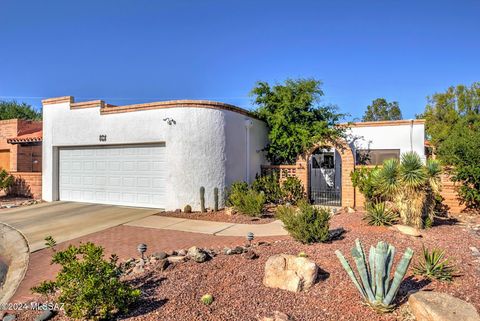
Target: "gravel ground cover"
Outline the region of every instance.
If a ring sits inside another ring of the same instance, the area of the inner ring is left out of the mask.
[[[171,211],[158,213],[157,215],[164,216],[181,218],[188,219],[201,220],[223,222],[227,222],[245,224],[262,224],[269,223],[275,220],[273,210],[267,209],[263,216],[259,217],[252,217],[238,213],[232,214],[228,214],[225,210],[202,212],[194,212],[190,213],[180,212]]]
[[[480,237],[475,233],[471,233],[467,226],[453,224],[452,220],[443,221],[441,225],[425,231],[422,238],[415,238],[401,234],[391,228],[366,226],[361,213],[345,214],[336,215],[332,220],[331,228],[342,227],[347,230],[344,239],[325,244],[303,245],[288,238],[270,241],[269,245],[254,246],[254,250],[259,255],[259,259],[249,260],[240,255],[220,255],[204,263],[196,263],[192,261],[171,265],[164,271],[156,270],[153,263],[144,273],[137,276],[128,275],[127,279],[143,290],[144,296],[141,302],[135,307],[130,315],[121,317],[124,320],[255,320],[276,310],[286,313],[294,320],[407,320],[411,318],[405,303],[409,291],[421,289],[444,292],[472,303],[480,311],[480,260],[472,255],[471,247],[480,248]],[[390,314],[378,314],[362,304],[359,295],[333,252],[339,248],[350,260],[350,250],[356,238],[360,238],[366,247],[383,240],[393,244],[398,250],[395,262],[395,267],[406,246],[415,249],[414,264],[421,253],[422,246],[445,248],[446,254],[457,267],[458,275],[451,283],[432,282],[413,276],[410,269],[397,297],[399,308]],[[297,254],[303,250],[321,269],[321,276],[316,284],[306,292],[295,293],[263,287],[262,281],[265,262],[269,256],[280,253]],[[199,302],[200,297],[208,292],[216,298],[211,306],[206,306]],[[32,320],[38,312],[27,312],[17,315],[17,320]],[[53,320],[69,320],[60,315]]]

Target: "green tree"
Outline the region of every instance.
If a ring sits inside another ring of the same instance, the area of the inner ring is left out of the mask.
[[[321,142],[336,144],[339,138],[344,136],[345,127],[337,126],[344,115],[337,113],[337,108],[331,105],[319,106],[320,99],[324,94],[321,88],[322,82],[314,79],[287,79],[284,83],[271,86],[266,82],[257,82],[251,93],[254,98],[254,103],[257,107],[256,112],[259,118],[265,121],[269,129],[269,144],[266,148],[267,158],[274,164],[293,164],[297,157],[316,143]]]
[[[464,204],[471,208],[480,209],[480,162],[480,82],[476,82],[469,86],[461,85],[449,87],[445,92],[435,94],[429,97],[425,112],[417,117],[426,119],[426,131],[436,154],[438,158],[444,165],[451,166],[452,180],[460,182],[459,195]]]
[[[394,101],[395,102],[389,102],[383,98],[378,98],[373,100],[371,105],[367,106],[367,109],[362,119],[363,122],[370,121],[379,121],[398,120],[402,120],[402,114],[398,102]]]
[[[34,120],[42,120],[42,115],[41,111],[37,111],[31,106],[25,103],[19,103],[14,100],[10,101],[0,101],[0,120],[12,119],[19,118],[17,119]]]

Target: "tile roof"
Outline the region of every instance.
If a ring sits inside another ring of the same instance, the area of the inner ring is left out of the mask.
[[[27,133],[18,133],[20,134],[16,136],[18,137],[8,138],[7,141],[8,143],[13,144],[23,143],[34,142],[41,142],[43,138],[43,133],[42,129],[40,129],[35,131]]]

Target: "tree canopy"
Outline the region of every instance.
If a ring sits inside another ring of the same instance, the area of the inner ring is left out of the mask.
[[[453,179],[462,183],[458,193],[465,204],[471,208],[480,208],[480,92],[480,83],[476,82],[469,86],[460,85],[450,87],[443,93],[437,93],[428,98],[428,102],[424,113],[417,116],[426,119],[426,131],[438,158],[444,165],[452,166]]]
[[[301,154],[316,143],[323,142],[330,144],[335,144],[339,138],[344,136],[345,128],[337,126],[344,115],[337,113],[337,107],[330,105],[320,105],[321,98],[324,94],[321,81],[313,79],[288,79],[282,84],[276,84],[272,86],[266,82],[257,82],[251,93],[254,98],[254,103],[257,107],[256,112],[257,116],[266,122],[269,130],[269,144],[266,148],[267,158],[274,164],[291,164],[295,163],[297,156]]]
[[[31,120],[42,120],[42,115],[41,111],[35,110],[32,106],[25,103],[19,103],[14,100],[12,101],[0,101],[0,120],[12,119],[16,119],[16,118],[20,119]]]
[[[378,98],[373,100],[371,105],[368,105],[366,110],[362,119],[363,122],[370,121],[379,121],[398,120],[402,120],[402,114],[398,102],[394,101],[390,102],[383,98]]]

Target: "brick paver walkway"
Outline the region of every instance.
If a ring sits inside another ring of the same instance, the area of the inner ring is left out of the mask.
[[[241,245],[245,243],[245,237],[216,236],[205,234],[128,226],[122,225],[59,244],[57,245],[57,249],[64,249],[70,244],[76,244],[89,241],[104,247],[108,256],[112,253],[117,254],[122,260],[131,257],[136,257],[139,255],[136,249],[139,243],[145,243],[148,247],[147,254],[163,250],[175,250],[189,247],[195,245],[201,247],[214,248],[228,246]],[[11,302],[20,302],[32,297],[30,290],[31,287],[38,284],[43,280],[53,278],[58,271],[58,267],[50,265],[51,254],[51,250],[45,249],[31,253],[29,267],[25,277]],[[286,237],[262,237],[256,239],[270,241]]]

